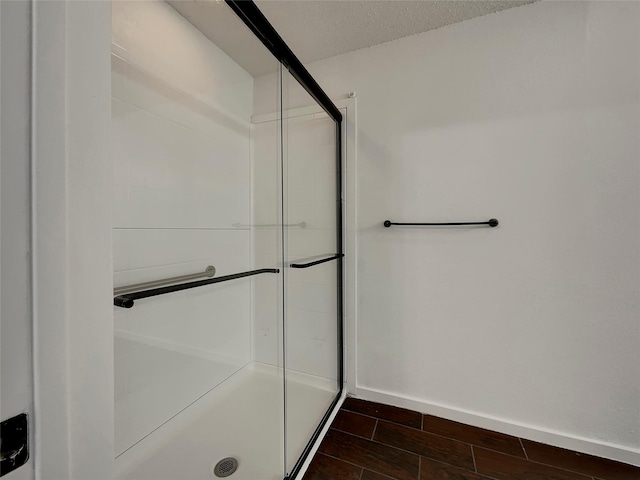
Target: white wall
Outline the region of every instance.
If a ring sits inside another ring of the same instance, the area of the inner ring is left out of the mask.
[[[219,276],[250,270],[250,120],[254,79],[165,2],[149,2],[114,2],[112,22],[112,122],[114,202],[114,282],[117,286],[201,271],[213,264]],[[116,453],[120,453],[251,360],[250,281],[246,279],[140,301],[130,310],[114,308],[116,341]]]
[[[31,8],[28,2],[0,2],[0,61],[0,110],[2,114],[0,128],[1,161],[0,168],[1,187],[0,237],[0,337],[1,341],[0,374],[0,420],[4,421],[21,413],[29,414],[30,456],[27,464],[7,475],[7,480],[30,479],[34,477],[33,432],[33,387],[31,293],[30,217],[30,151],[30,50]]]
[[[308,68],[331,98],[343,98],[348,91],[358,92],[358,343],[357,370],[360,396],[377,398],[536,439],[640,464],[640,328],[638,324],[640,293],[639,167],[640,89],[640,5],[633,2],[539,2],[311,64]],[[383,229],[382,220],[411,221],[486,220],[492,216],[501,220],[497,229]],[[257,90],[272,88],[273,76],[256,79]],[[254,113],[268,112],[257,94]],[[288,102],[290,109],[308,103],[302,98]]]

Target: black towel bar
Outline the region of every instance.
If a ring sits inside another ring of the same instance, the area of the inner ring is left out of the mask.
[[[389,220],[385,220],[383,224],[387,228],[393,225],[402,226],[455,226],[478,225],[487,225],[491,227],[496,227],[499,223],[497,219],[493,218],[489,220],[484,222],[459,222],[437,223],[404,223],[392,222]]]
[[[219,283],[245,277],[266,273],[279,273],[280,269],[266,269],[266,268],[213,278],[174,285],[151,289],[121,295],[114,297],[114,305],[124,308],[130,308],[134,306],[134,301],[139,299],[166,294],[183,290]]]
[[[288,265],[292,268],[296,268],[300,269],[305,268],[309,268],[309,267],[324,263],[344,257],[344,254],[326,254],[331,256],[325,258],[317,259],[318,260],[308,259],[312,261],[301,263],[301,261],[296,261],[295,263],[291,263]],[[316,256],[312,258],[317,258]]]

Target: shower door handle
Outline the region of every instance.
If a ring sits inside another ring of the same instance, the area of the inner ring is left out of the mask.
[[[309,257],[303,264],[301,260],[299,260],[294,263],[293,262],[289,264],[289,268],[295,268],[299,269],[306,268],[331,261],[343,258],[345,254],[327,254],[314,257]],[[326,257],[324,258],[317,259],[318,257]]]

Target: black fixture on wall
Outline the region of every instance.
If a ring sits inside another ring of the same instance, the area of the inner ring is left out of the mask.
[[[482,225],[486,225],[490,227],[495,227],[499,225],[499,221],[494,218],[490,219],[490,220],[482,222],[458,222],[436,223],[410,223],[392,222],[389,220],[385,220],[383,223],[384,227],[397,226],[467,226]]]
[[[195,281],[156,288],[148,289],[121,295],[114,297],[114,305],[123,308],[130,308],[134,306],[134,301],[140,299],[151,297],[204,286],[256,275],[266,273],[280,273],[279,269],[266,269],[261,269],[212,278],[211,279]]]
[[[289,266],[291,268],[302,269],[325,263],[343,258],[345,256],[342,254],[328,254],[326,255],[322,255],[307,259],[304,259],[307,261],[300,260],[290,263]],[[322,257],[324,258],[317,258]]]
[[[3,421],[0,424],[0,477],[6,475],[24,465],[29,460],[29,434],[28,415],[23,413]]]

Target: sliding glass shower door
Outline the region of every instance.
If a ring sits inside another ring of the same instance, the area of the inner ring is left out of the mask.
[[[280,107],[280,83],[256,92],[256,77],[279,73],[280,64],[225,3],[210,2],[117,1],[112,4],[112,100],[114,302],[115,451],[118,479],[210,479],[218,463],[230,457],[238,463],[233,478],[244,480],[281,480],[284,476],[284,399],[282,346],[282,277],[281,124],[257,132],[252,122],[255,101],[276,112]],[[241,49],[230,50],[233,39],[243,44]],[[231,468],[232,462],[222,462],[219,469]],[[230,40],[219,32],[236,35]]]
[[[341,390],[342,346],[340,155],[337,124],[297,80],[300,76],[284,47],[273,48],[280,38],[263,23],[252,2],[150,1],[114,1],[112,11],[112,112],[114,297],[115,443],[117,479],[126,480],[204,479],[231,472],[236,480],[280,480],[296,474]]]
[[[285,268],[284,291],[285,433],[285,465],[288,472],[295,471],[297,464],[340,392],[341,376],[342,323],[341,272],[342,257],[341,236],[340,166],[336,122],[326,114],[309,94],[287,70],[283,69],[282,83],[283,109],[283,231]],[[290,107],[304,104],[305,108]]]

